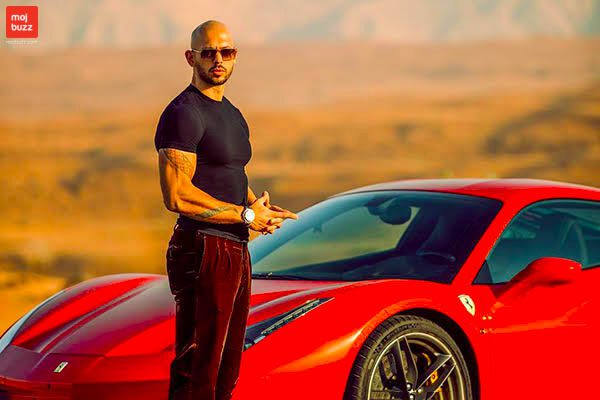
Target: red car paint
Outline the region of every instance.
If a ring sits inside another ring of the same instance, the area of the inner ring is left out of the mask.
[[[254,280],[252,284],[252,306],[248,326],[279,314],[315,297],[335,298],[281,328],[244,352],[239,381],[234,393],[234,400],[271,399],[341,399],[355,358],[364,341],[381,322],[397,313],[421,313],[442,321],[451,321],[464,335],[466,342],[460,344],[464,354],[470,347],[475,357],[470,362],[476,372],[479,391],[475,396],[481,400],[595,398],[594,379],[598,353],[595,339],[600,336],[599,303],[600,267],[574,272],[562,284],[551,280],[528,286],[525,277],[522,286],[472,284],[485,258],[505,227],[522,208],[539,200],[561,198],[600,201],[600,189],[573,184],[531,179],[414,179],[368,186],[343,193],[373,190],[424,190],[481,196],[502,200],[503,206],[450,284],[398,279],[386,279],[354,282],[340,281],[325,282],[270,280]],[[174,304],[165,275],[141,274],[110,275],[85,281],[66,290],[31,316],[0,355],[0,399],[166,399],[169,365],[174,353]],[[457,297],[466,293],[476,306],[473,316]],[[69,362],[60,372],[53,372],[63,362]]]

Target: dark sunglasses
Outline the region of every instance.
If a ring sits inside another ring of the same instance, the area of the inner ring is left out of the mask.
[[[217,53],[220,53],[223,60],[227,61],[231,60],[235,58],[237,54],[237,49],[233,48],[213,49],[207,49],[199,50],[191,48],[192,51],[200,53],[200,57],[203,59],[214,59]]]

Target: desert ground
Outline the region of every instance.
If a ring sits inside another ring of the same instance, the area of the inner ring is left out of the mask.
[[[530,177],[600,186],[600,39],[557,40],[540,38],[533,40],[446,45],[408,45],[355,42],[240,46],[240,55],[225,95],[243,112],[249,124],[253,155],[247,169],[252,189],[258,194],[268,189],[273,203],[298,211],[339,191],[376,182],[413,178],[462,177]],[[165,209],[160,195],[153,135],[163,107],[190,82],[190,71],[179,47],[126,50],[77,48],[63,51],[0,50],[0,183],[0,297],[4,303],[0,317],[0,333],[35,304],[64,287],[98,275],[138,271],[164,274],[164,253],[176,216]]]

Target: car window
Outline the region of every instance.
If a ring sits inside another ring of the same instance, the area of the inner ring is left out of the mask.
[[[406,222],[396,225],[381,223],[379,216],[369,212],[366,207],[356,207],[348,210],[305,231],[292,240],[283,244],[266,259],[272,265],[283,265],[294,266],[312,263],[325,262],[393,249],[415,217],[419,210],[411,206],[411,216]]]
[[[301,211],[297,221],[286,221],[274,235],[258,237],[250,242],[249,249],[251,253],[253,277],[283,275],[316,280],[352,280],[401,278],[406,279],[423,279],[441,282],[451,281],[483,232],[502,206],[499,200],[475,196],[436,192],[399,190],[395,191],[378,191],[348,194],[328,199]]]
[[[536,203],[525,208],[511,221],[491,250],[476,278],[474,283],[504,283],[508,281],[535,259],[542,257],[559,257],[571,259],[581,263],[584,270],[600,264],[600,202],[573,200],[549,200]]]

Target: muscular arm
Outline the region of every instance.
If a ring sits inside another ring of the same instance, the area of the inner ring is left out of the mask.
[[[171,148],[160,148],[159,153],[159,166],[160,182],[164,203],[167,209],[187,216],[193,219],[215,223],[243,223],[241,216],[243,206],[225,202],[217,199],[193,185],[191,180],[195,172],[196,164],[196,154]]]

